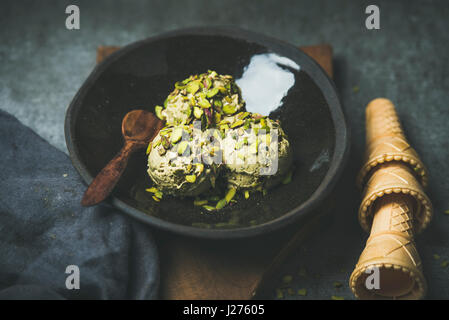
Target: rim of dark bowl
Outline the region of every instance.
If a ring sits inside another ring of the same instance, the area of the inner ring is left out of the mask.
[[[308,74],[321,90],[329,107],[335,131],[335,146],[329,169],[320,184],[308,199],[300,205],[277,218],[256,226],[231,229],[205,229],[173,223],[144,213],[112,195],[108,202],[130,216],[140,221],[163,230],[173,232],[178,234],[200,238],[225,239],[234,239],[251,237],[274,231],[307,217],[332,191],[344,168],[349,152],[349,132],[335,85],[318,63],[293,45],[284,41],[240,28],[223,26],[225,27],[196,27],[180,29],[166,32],[126,45],[106,58],[103,62],[97,65],[85,81],[72,100],[66,112],[65,123],[65,139],[72,163],[85,182],[89,184],[93,179],[80,159],[79,151],[74,140],[74,125],[80,106],[78,102],[85,95],[92,83],[96,81],[100,74],[114,61],[139,46],[165,38],[187,35],[223,36],[257,43],[283,53],[288,53],[290,57],[300,56],[310,62],[306,67]]]

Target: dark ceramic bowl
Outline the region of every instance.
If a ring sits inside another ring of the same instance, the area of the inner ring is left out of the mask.
[[[263,106],[263,112],[281,120],[282,125],[288,136],[293,150],[296,169],[291,183],[274,188],[265,196],[257,195],[214,213],[206,213],[193,205],[192,199],[167,198],[157,204],[144,190],[153,184],[146,173],[146,157],[143,151],[135,154],[110,199],[111,203],[127,214],[147,224],[184,235],[211,238],[238,238],[262,234],[301,220],[313,213],[313,209],[329,195],[343,168],[348,147],[348,132],[338,96],[332,82],[318,64],[294,46],[259,34],[232,28],[194,28],[170,32],[128,45],[110,56],[95,68],[76,95],[67,111],[65,126],[66,141],[73,164],[87,184],[120,149],[123,142],[121,136],[121,121],[126,113],[134,109],[154,110],[154,106],[163,102],[175,83],[191,74],[203,73],[210,69],[245,80],[241,85],[244,97],[250,110]]]

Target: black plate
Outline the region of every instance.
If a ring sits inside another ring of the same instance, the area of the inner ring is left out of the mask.
[[[255,235],[279,228],[308,215],[330,192],[342,170],[348,145],[347,128],[335,88],[323,70],[310,58],[292,45],[261,35],[233,28],[194,28],[170,32],[128,45],[113,54],[96,67],[76,95],[67,111],[65,126],[66,141],[73,164],[88,184],[122,146],[121,129],[122,118],[129,110],[142,108],[153,111],[155,105],[162,103],[176,81],[184,79],[189,75],[205,72],[210,68],[222,74],[231,74],[238,80],[254,56],[263,57],[272,56],[290,59],[287,66],[275,65],[281,73],[285,71],[294,82],[282,101],[282,105],[271,113],[271,117],[280,119],[292,145],[296,167],[292,182],[273,189],[265,197],[258,195],[215,213],[206,213],[193,205],[192,199],[168,198],[157,204],[144,189],[152,185],[146,173],[146,158],[143,151],[133,156],[111,199],[113,205],[141,221],[164,229],[187,235],[214,238],[234,238]],[[275,75],[267,68],[265,77],[255,77],[265,89]],[[300,69],[296,69],[294,64],[299,65]]]

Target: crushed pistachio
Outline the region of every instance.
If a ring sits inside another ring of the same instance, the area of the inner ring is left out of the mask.
[[[227,203],[228,203],[232,200],[236,193],[236,189],[234,188],[230,188],[232,189],[229,189],[225,197],[226,204]]]
[[[162,120],[164,120],[164,118],[161,112],[162,112],[163,108],[162,106],[155,106],[155,113],[158,118]]]
[[[155,193],[159,190],[158,189],[154,187],[149,188],[145,189],[146,192]]]
[[[177,151],[178,155],[183,155],[186,150],[188,146],[188,142],[186,141],[181,141],[178,145]]]
[[[448,265],[449,267],[449,260],[446,260],[441,263],[441,267],[446,268]]]
[[[436,260],[439,260],[440,259],[440,255],[436,254],[433,254],[433,258]]]
[[[225,207],[227,203],[226,199],[222,199],[218,201],[215,208],[217,209],[221,209]]]
[[[147,147],[146,152],[147,156],[151,151],[152,147],[152,143],[150,142]]]
[[[200,206],[207,205],[208,201],[209,200],[194,200],[194,205],[196,206]]]
[[[194,183],[196,180],[196,175],[186,175],[185,177],[186,181],[190,183]]]
[[[187,92],[192,93],[190,94],[195,94],[200,88],[200,83],[197,81],[193,81],[188,83],[186,88]]]
[[[292,282],[293,278],[291,275],[285,275],[284,277],[283,275],[282,282],[285,284],[290,284]]]
[[[208,211],[212,211],[216,210],[216,208],[212,206],[208,205],[203,205],[202,207]]]
[[[307,294],[307,290],[304,288],[300,288],[302,289],[298,289],[297,294],[300,296],[306,296]]]
[[[223,106],[223,111],[225,114],[232,115],[236,110],[235,106],[231,104],[226,104],[228,105]]]
[[[170,141],[171,141],[172,145],[173,144],[177,143],[182,137],[183,131],[184,130],[180,127],[176,127],[172,132]]]
[[[331,299],[334,300],[344,300],[344,297],[340,296],[333,295],[332,297],[331,295]]]

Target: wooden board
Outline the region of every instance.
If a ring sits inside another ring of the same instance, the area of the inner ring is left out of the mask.
[[[320,209],[307,221],[302,221],[278,232],[248,240],[236,240],[228,241],[191,239],[155,230],[154,232],[160,255],[161,277],[160,298],[165,299],[238,299],[267,298],[273,282],[277,280],[277,272],[284,259],[294,253],[308,235],[321,227],[332,205],[327,203],[326,207]],[[333,74],[332,59],[332,50],[331,46],[324,44],[312,46],[303,47],[299,48],[316,60],[331,78]],[[100,46],[97,51],[97,63],[119,48],[115,46]]]

